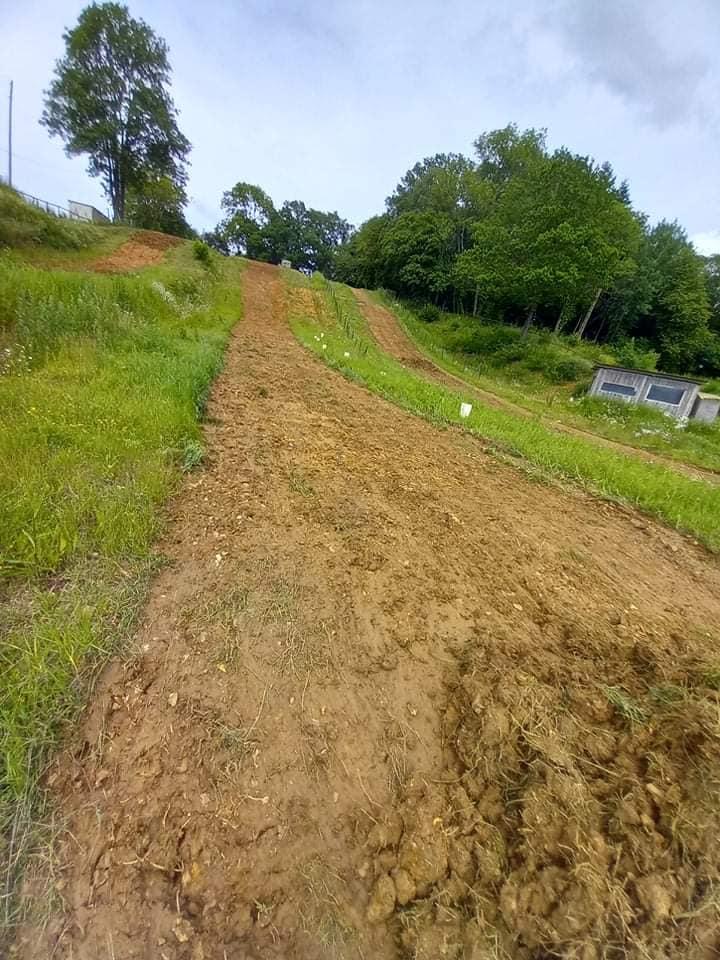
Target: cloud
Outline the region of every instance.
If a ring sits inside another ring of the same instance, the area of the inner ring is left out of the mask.
[[[595,0],[559,0],[557,29],[576,58],[576,68],[591,80],[602,84],[612,92],[640,110],[650,122],[661,128],[684,122],[702,107],[704,83],[710,74],[711,61],[698,44],[703,19],[712,20],[712,12],[704,0],[687,0],[682,6],[684,13],[677,22],[670,7],[661,0],[649,3],[644,0],[630,0],[602,2]]]
[[[712,231],[701,232],[694,234],[690,238],[698,252],[706,257],[715,254],[720,254],[720,230],[710,230]]]

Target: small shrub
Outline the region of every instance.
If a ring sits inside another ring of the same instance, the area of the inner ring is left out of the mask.
[[[580,357],[565,357],[556,360],[546,372],[548,378],[557,383],[564,383],[586,379],[591,374],[593,367],[591,362]]]
[[[424,322],[430,323],[439,321],[441,317],[441,312],[439,308],[432,304],[425,304],[417,310],[417,317]]]
[[[187,439],[184,443],[182,448],[180,461],[183,472],[189,472],[200,466],[203,460],[204,454],[202,445],[197,439]]]
[[[619,342],[613,345],[613,349],[617,363],[630,368],[645,370],[656,370],[660,354],[651,348],[649,344],[641,339],[631,338]]]
[[[166,285],[169,290],[176,299],[189,301],[191,303],[199,302],[202,289],[202,278],[198,278],[188,274],[179,274],[169,280]]]
[[[214,266],[212,251],[209,245],[205,242],[198,239],[193,242],[192,249],[193,257],[208,270],[212,270]]]

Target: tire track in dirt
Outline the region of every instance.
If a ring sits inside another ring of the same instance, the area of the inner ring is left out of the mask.
[[[27,925],[16,940],[17,957],[63,960],[158,960],[302,960],[458,956],[457,952],[425,954],[403,940],[393,903],[378,903],[377,890],[396,860],[399,798],[447,776],[447,695],[473,657],[515,656],[517,642],[563,677],[568,656],[603,678],[605,659],[624,677],[640,643],[666,662],[713,648],[708,626],[720,620],[720,573],[717,563],[680,536],[617,507],[536,483],[484,453],[478,443],[460,431],[440,430],[395,408],[321,365],[295,341],[287,325],[287,297],[306,293],[286,290],[275,267],[249,262],[243,280],[244,318],[236,328],[209,406],[206,468],[189,479],[172,504],[161,549],[170,561],[156,578],[133,648],[104,669],[81,724],[49,772],[48,785],[64,829],[57,851],[56,892],[63,905],[46,927]]]
[[[474,397],[484,404],[529,419],[536,419],[549,430],[568,434],[621,453],[653,463],[657,463],[695,479],[701,479],[714,484],[720,483],[720,476],[717,472],[687,464],[643,449],[618,442],[546,417],[536,415],[522,406],[469,383],[437,366],[414,342],[405,332],[392,312],[374,302],[366,290],[352,288],[373,337],[384,351],[406,366],[413,368],[421,374],[445,385],[455,391],[459,390],[470,398]]]

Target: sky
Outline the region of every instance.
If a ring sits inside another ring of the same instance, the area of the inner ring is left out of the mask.
[[[277,204],[296,198],[322,210],[335,210],[356,225],[378,212],[405,171],[420,159],[442,151],[472,154],[472,141],[482,132],[514,122],[521,127],[546,127],[550,148],[561,146],[612,164],[619,179],[628,179],[633,205],[655,220],[678,219],[702,253],[720,252],[720,0],[349,0],[128,0],[131,15],[142,18],[168,42],[180,128],[192,143],[188,220],[198,229],[212,228],[219,220],[221,194],[239,180],[261,185]],[[56,59],[63,55],[62,30],[73,25],[85,3],[72,0],[0,0],[0,170],[7,175],[7,86],[11,77],[15,84],[13,183],[22,190],[59,204],[78,199],[108,209],[99,181],[88,178],[84,159],[65,157],[62,144],[37,123]]]

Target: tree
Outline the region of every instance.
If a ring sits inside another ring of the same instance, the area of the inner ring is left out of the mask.
[[[320,271],[330,276],[334,275],[335,254],[338,246],[347,240],[350,234],[350,225],[335,212],[324,212],[308,207],[301,201],[286,201],[270,220],[265,232],[273,263],[288,258],[296,268],[309,272]]]
[[[256,185],[240,182],[224,194],[220,205],[227,214],[214,233],[213,245],[262,261],[277,263],[287,258],[299,269],[309,272],[318,270],[332,276],[334,272],[336,252],[339,246],[349,239],[351,226],[335,212],[324,212],[308,207],[301,201],[286,201],[278,211],[266,192]]]
[[[675,222],[662,221],[651,230],[648,239],[652,268],[653,299],[649,315],[644,318],[644,334],[650,334],[655,340],[661,352],[661,364],[670,371],[682,372],[692,369],[707,338],[710,312],[703,262],[690,243],[684,230]]]
[[[140,189],[129,188],[126,200],[126,219],[131,225],[144,229],[155,230],[185,238],[194,237],[194,232],[183,215],[187,199],[184,189],[165,175],[145,181]]]
[[[128,189],[141,190],[146,183],[165,176],[181,188],[186,182],[185,163],[191,146],[177,127],[177,114],[168,90],[171,71],[166,43],[144,22],[131,17],[128,8],[118,3],[91,4],[83,10],[75,27],[62,35],[66,45],[66,55],[56,63],[54,79],[46,92],[45,109],[41,121],[52,134],[63,138],[67,155],[89,155],[88,173],[101,178],[116,220],[124,220]]]
[[[224,193],[221,202],[222,209],[226,212],[226,216],[215,231],[223,238],[224,243],[231,253],[244,255],[252,259],[267,261],[272,260],[272,252],[266,231],[271,221],[277,214],[270,196],[258,186],[239,181],[232,189]]]
[[[713,331],[720,334],[720,254],[714,254],[704,258],[707,290],[710,309],[710,326]]]

